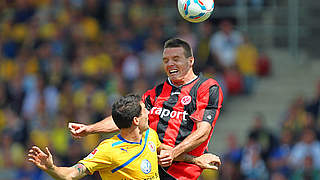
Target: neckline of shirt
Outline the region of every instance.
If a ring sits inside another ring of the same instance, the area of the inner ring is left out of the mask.
[[[178,87],[178,88],[189,84],[196,80],[200,75],[197,75],[197,76],[188,82],[182,85],[178,86],[174,85],[170,79],[168,76],[168,81],[171,86]]]

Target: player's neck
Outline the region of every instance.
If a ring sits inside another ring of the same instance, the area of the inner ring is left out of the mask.
[[[191,82],[195,79],[197,78],[197,74],[196,76],[193,71],[191,71],[180,81],[174,81],[170,80],[170,77],[169,79],[171,84],[173,84],[175,86],[181,86],[187,84]]]
[[[120,135],[125,139],[128,141],[132,142],[136,142],[140,143],[142,137],[142,133],[139,132],[141,131],[137,128],[128,128],[124,129],[121,129],[120,131]]]

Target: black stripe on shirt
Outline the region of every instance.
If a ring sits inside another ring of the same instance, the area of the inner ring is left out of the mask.
[[[162,84],[161,84],[156,87],[155,86],[154,93],[155,91],[155,95],[154,99],[155,98],[153,103],[156,102],[157,97],[161,94],[164,84],[163,82]],[[154,106],[152,103],[151,99],[151,95],[148,95],[146,99],[145,100],[145,105],[147,109],[148,110],[150,111]]]
[[[164,85],[164,83],[163,83],[159,85],[158,85],[155,90],[155,97],[154,101],[155,103],[158,97],[161,93],[163,89]]]
[[[147,110],[150,111],[151,110],[153,106],[150,98],[150,96],[149,94],[145,100],[145,105]]]

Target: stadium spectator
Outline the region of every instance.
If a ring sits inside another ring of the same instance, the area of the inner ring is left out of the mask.
[[[313,129],[304,129],[299,142],[293,146],[292,150],[290,153],[289,160],[290,166],[296,170],[300,168],[301,166],[301,162],[305,162],[305,160],[309,155],[311,161],[314,168],[314,169],[319,170],[320,168],[320,158],[319,160],[318,156],[320,153],[320,144],[318,140],[316,138],[315,133]],[[310,163],[308,159],[307,161],[307,166],[309,162]]]
[[[293,136],[291,132],[287,130],[285,130],[281,132],[279,145],[276,146],[272,151],[268,159],[269,167],[271,173],[277,173],[282,175],[287,178],[289,178],[291,173],[291,169],[288,162],[289,156],[292,149],[293,143]]]
[[[320,121],[320,114],[319,116],[320,112],[320,80],[318,80],[316,84],[316,90],[315,95],[310,102],[307,103],[306,107],[306,111],[310,113],[315,121],[315,124],[318,124]]]
[[[213,54],[217,57],[217,61],[225,68],[223,69],[227,69],[235,65],[236,59],[236,51],[239,45],[243,42],[243,38],[240,32],[237,31],[233,29],[233,25],[231,21],[229,20],[224,20],[219,24],[220,30],[214,34],[210,37],[210,49]]]
[[[249,130],[249,137],[253,138],[259,145],[261,149],[261,155],[264,160],[268,160],[267,159],[272,151],[277,145],[277,140],[274,136],[265,126],[265,121],[264,117],[261,113],[257,113],[254,117],[253,127]]]
[[[297,169],[296,170],[292,175],[290,179],[294,180],[307,179],[315,180],[320,178],[320,170],[316,168],[314,168],[314,166],[313,161],[314,163],[313,157],[309,156],[306,156],[303,161],[303,166]]]
[[[142,76],[146,78],[149,84],[153,84],[157,79],[157,77],[161,75],[161,70],[162,70],[161,66],[162,64],[160,60],[162,58],[162,54],[160,46],[154,39],[150,38],[146,40],[144,46],[145,46],[145,50],[143,50],[140,54],[142,65],[142,71],[143,75]]]
[[[218,68],[216,64],[210,64],[216,61],[212,60],[213,56],[210,51],[209,42],[209,38],[207,37],[211,36],[213,30],[212,25],[212,24],[208,22],[204,22],[200,24],[199,31],[198,36],[199,34],[199,42],[196,48],[195,54],[196,53],[197,60],[195,63],[195,67],[194,67],[196,72],[203,72],[207,66],[212,66],[216,71]]]
[[[223,156],[223,165],[222,163],[220,178],[218,179],[227,179],[231,180],[242,179],[244,178],[241,173],[240,170],[240,162],[242,158],[243,151],[242,147],[238,144],[237,139],[237,137],[233,134],[229,134],[227,137],[227,141],[228,147],[227,151]]]
[[[264,161],[261,156],[261,147],[255,139],[256,138],[250,137],[246,146],[243,150],[243,158],[242,158],[240,166],[242,174],[244,175],[245,179],[255,179],[264,180],[268,179],[268,173],[266,165]]]
[[[307,124],[308,114],[305,109],[305,99],[303,95],[298,95],[300,96],[295,97],[291,104],[289,106],[288,110],[285,115],[283,124],[283,128],[289,130],[293,132],[296,136],[299,135],[306,126]]]
[[[247,95],[252,93],[254,89],[254,85],[256,80],[257,64],[258,56],[259,58],[258,52],[255,46],[249,41],[248,36],[244,36],[244,40],[242,44],[240,44],[236,51],[236,55],[235,55],[237,67],[243,76],[244,82],[244,91]]]
[[[242,149],[243,148],[239,147],[236,136],[233,134],[229,134],[227,138],[228,146],[227,154],[226,152],[223,156],[223,158],[229,160],[233,163],[238,165],[240,163],[242,156]]]

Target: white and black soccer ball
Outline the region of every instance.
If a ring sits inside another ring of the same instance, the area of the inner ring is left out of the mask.
[[[213,11],[214,7],[214,0],[178,0],[178,10],[181,16],[186,20],[190,22],[197,23],[202,22],[209,18]]]

